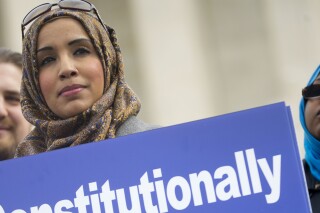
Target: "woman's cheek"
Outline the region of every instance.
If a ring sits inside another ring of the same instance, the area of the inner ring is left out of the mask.
[[[54,76],[50,75],[50,73],[46,72],[41,72],[39,76],[39,81],[40,87],[42,94],[46,100],[49,96],[49,95],[54,93],[54,87],[55,81]]]

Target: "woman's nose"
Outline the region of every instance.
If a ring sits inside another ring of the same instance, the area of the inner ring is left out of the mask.
[[[60,63],[61,63],[60,65],[59,78],[62,80],[77,76],[78,75],[78,71],[73,61],[69,57],[65,56],[61,58]]]

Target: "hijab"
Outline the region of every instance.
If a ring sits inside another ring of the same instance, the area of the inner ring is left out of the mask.
[[[304,130],[304,141],[305,155],[305,159],[310,168],[312,175],[318,180],[320,180],[320,141],[313,136],[309,131],[307,128],[305,121],[305,110],[306,100],[302,97],[301,101],[300,102],[300,106],[299,110],[300,112],[300,122]],[[308,86],[312,84],[316,79],[320,72],[320,66],[318,66],[318,67],[312,75],[307,85]]]
[[[35,21],[32,24],[26,33],[23,43],[23,74],[21,88],[21,104],[23,114],[27,120],[35,126],[35,127],[17,148],[16,157],[26,156],[57,149],[98,141],[115,137],[117,129],[130,117],[138,114],[141,105],[139,99],[126,82],[124,76],[124,67],[121,53],[116,36],[115,30],[105,25],[108,31],[107,33],[101,23],[90,13],[64,9],[55,9],[41,16]],[[39,81],[39,72],[37,62],[37,41],[40,30],[47,23],[57,18],[66,17],[75,19],[81,24],[88,35],[102,63],[104,74],[104,89],[102,97],[89,108],[83,112],[75,116],[65,119],[60,118],[51,111],[47,104],[41,92]]]

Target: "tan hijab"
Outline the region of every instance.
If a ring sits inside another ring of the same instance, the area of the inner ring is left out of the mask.
[[[27,32],[23,44],[23,77],[21,89],[21,101],[23,113],[27,120],[32,123],[35,127],[34,129],[17,148],[16,157],[30,155],[57,149],[115,137],[116,132],[119,126],[125,122],[130,116],[138,114],[140,107],[140,102],[138,98],[125,81],[124,76],[124,68],[120,48],[118,44],[115,32],[112,28],[108,27],[108,32],[105,31],[100,22],[89,13],[62,9],[57,9],[44,14],[34,22]],[[49,109],[41,92],[39,84],[39,74],[36,55],[37,45],[37,40],[41,27],[51,20],[61,16],[65,16],[73,18],[79,21],[89,36],[102,62],[104,73],[104,93],[100,99],[90,108],[78,115],[65,119],[61,119]]]

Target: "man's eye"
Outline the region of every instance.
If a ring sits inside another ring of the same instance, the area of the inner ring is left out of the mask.
[[[20,98],[16,96],[7,96],[6,99],[6,101],[14,105],[19,104],[20,104]]]

